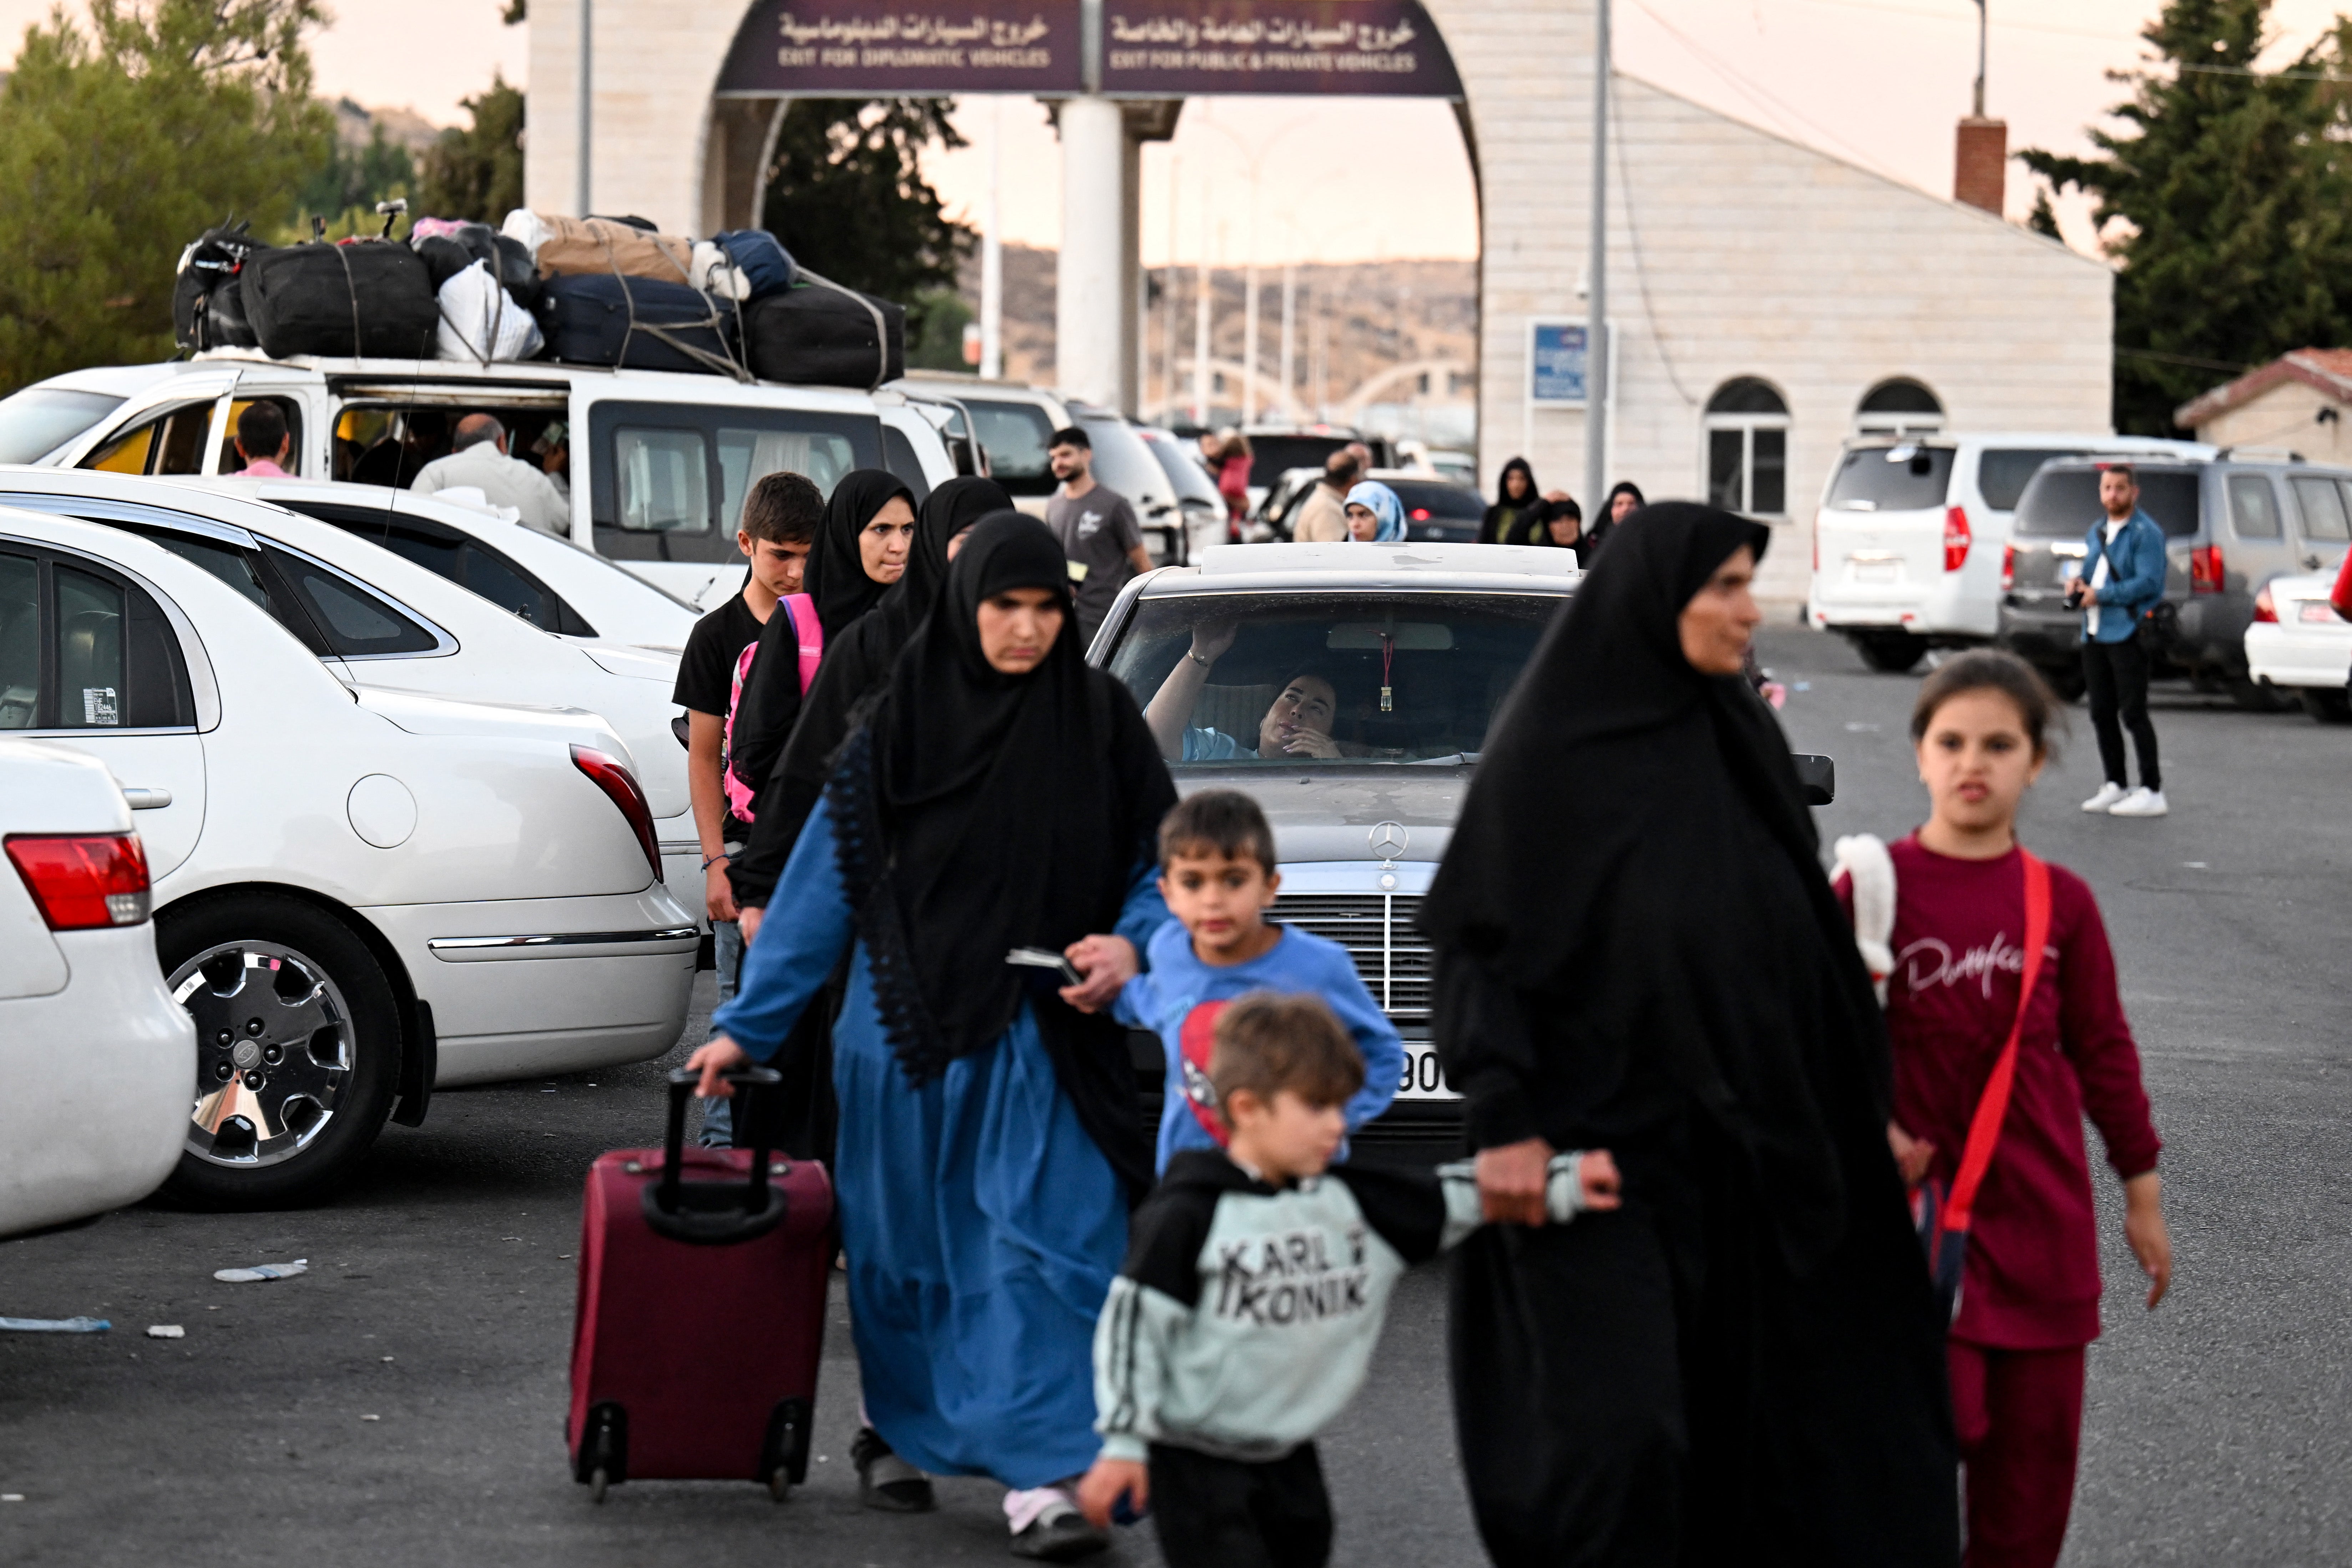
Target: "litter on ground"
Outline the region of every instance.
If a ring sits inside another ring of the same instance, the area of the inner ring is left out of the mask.
[[[307,1258],[282,1265],[261,1265],[216,1270],[213,1277],[219,1281],[235,1283],[273,1280],[301,1275],[308,1271]]]
[[[106,1331],[110,1328],[110,1321],[83,1316],[63,1319],[40,1319],[0,1317],[0,1331],[28,1332],[93,1333]]]
[[[145,1330],[147,1337],[164,1340],[175,1340],[185,1338],[185,1327],[176,1324],[154,1324]]]

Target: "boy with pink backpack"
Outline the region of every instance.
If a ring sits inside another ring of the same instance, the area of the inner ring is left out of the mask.
[[[743,946],[726,861],[748,840],[750,792],[734,776],[727,759],[737,704],[763,627],[782,605],[806,639],[821,637],[813,605],[800,590],[803,572],[824,514],[824,498],[805,476],[780,471],[758,479],[746,497],[736,544],[751,562],[741,590],[696,623],[682,655],[673,700],[686,710],[689,795],[706,882],[706,909],[713,931],[719,1003],[734,993]],[[701,1141],[707,1144],[731,1142],[726,1100],[708,1100]]]

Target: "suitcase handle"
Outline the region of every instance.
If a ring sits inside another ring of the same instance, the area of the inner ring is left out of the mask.
[[[701,1181],[688,1183],[683,1179],[685,1111],[700,1075],[689,1068],[671,1071],[661,1179],[643,1189],[643,1207],[648,1226],[659,1235],[698,1245],[730,1245],[751,1240],[773,1229],[785,1216],[785,1193],[769,1186],[770,1147],[764,1118],[745,1115],[757,1138],[747,1182]],[[748,1090],[780,1089],[782,1074],[768,1068],[748,1068],[723,1074],[728,1081]]]

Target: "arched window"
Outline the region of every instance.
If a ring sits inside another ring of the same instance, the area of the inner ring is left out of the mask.
[[[1906,378],[1892,378],[1875,385],[1863,397],[1856,414],[1856,430],[1862,434],[1916,434],[1939,432],[1945,426],[1945,413],[1937,396],[1922,383]]]
[[[1764,380],[1741,376],[1723,384],[1709,399],[1705,412],[1706,491],[1710,503],[1726,510],[1754,515],[1777,516],[1786,513],[1789,411],[1780,394]]]

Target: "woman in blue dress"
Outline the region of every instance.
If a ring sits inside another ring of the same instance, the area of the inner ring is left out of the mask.
[[[846,950],[850,985],[833,1036],[840,1121],[835,1173],[866,1419],[856,1450],[865,1500],[887,1509],[930,1507],[929,1474],[991,1474],[1003,1482],[1015,1555],[1066,1560],[1108,1544],[1076,1511],[1066,1487],[1095,1458],[1090,1345],[1096,1319],[1125,1250],[1129,1204],[1151,1180],[1123,1033],[1103,1014],[1167,912],[1154,888],[1152,838],[1175,791],[1150,732],[1124,687],[1083,662],[1061,546],[1035,520],[1003,511],[978,523],[950,567],[947,586],[842,749],[824,796],[799,837],[714,1037],[692,1057],[705,1095],[728,1093],[719,1071],[776,1054]],[[1050,973],[1007,964],[1018,946],[1064,952],[1083,978],[1058,990]]]

